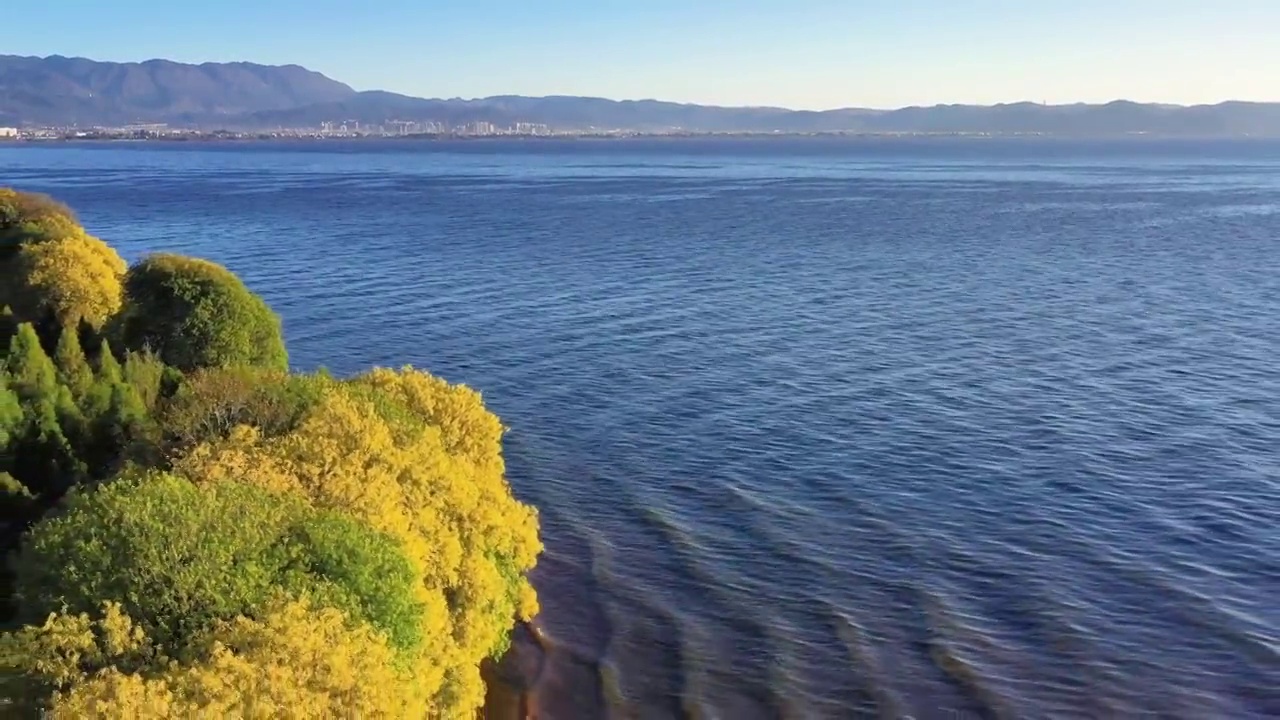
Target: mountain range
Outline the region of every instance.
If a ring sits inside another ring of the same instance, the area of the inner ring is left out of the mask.
[[[1214,105],[1181,106],[1120,101],[1104,104],[1045,105],[1027,102],[989,106],[943,105],[885,110],[852,108],[824,111],[801,111],[770,107],[721,107],[646,100],[624,101],[568,96],[537,97],[501,96],[478,99],[425,99],[381,91],[361,91],[298,65],[270,66],[243,62],[188,64],[159,59],[138,63],[99,62],[82,58],[0,56],[0,126],[117,126],[135,123],[160,123],[205,129],[259,130],[281,127],[317,127],[324,122],[384,123],[392,120],[457,124],[481,121],[507,126],[518,122],[544,124],[560,130],[604,130],[716,132],[1033,133],[1099,136],[1138,133],[1183,136],[1280,136],[1280,103],[1227,102]]]

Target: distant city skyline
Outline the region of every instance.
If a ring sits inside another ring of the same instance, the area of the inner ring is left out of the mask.
[[[910,0],[866,2],[851,0],[738,0],[732,12],[688,1],[490,0],[482,7],[460,3],[437,7],[401,0],[374,3],[225,0],[215,4],[158,4],[150,0],[48,0],[6,8],[6,25],[22,29],[8,35],[2,53],[81,56],[98,60],[137,61],[160,57],[184,62],[235,61],[302,65],[363,90],[381,89],[422,97],[481,97],[506,94],[595,96],[616,99],[656,99],[724,106],[774,106],[798,109],[881,108],[957,103],[985,105],[1010,102],[1101,103],[1119,99],[1189,105],[1235,100],[1280,102],[1280,44],[1273,39],[1280,22],[1280,3],[1273,0],[1094,0],[1019,2],[1012,0]]]

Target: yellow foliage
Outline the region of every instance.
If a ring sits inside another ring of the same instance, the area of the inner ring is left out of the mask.
[[[22,286],[15,311],[34,318],[51,311],[65,328],[83,319],[97,328],[120,309],[122,301],[122,279],[126,270],[126,264],[113,249],[102,241],[80,231],[56,239],[23,245],[18,252],[19,281]]]
[[[29,626],[0,638],[0,668],[25,670],[37,676],[39,684],[49,688],[65,687],[82,678],[85,673],[108,667],[121,658],[143,652],[147,645],[146,638],[116,603],[104,603],[103,617],[93,621],[86,615],[50,615],[42,626]]]
[[[279,602],[260,619],[240,618],[218,624],[195,641],[180,661],[148,653],[149,642],[115,604],[105,604],[103,617],[95,621],[84,615],[52,616],[42,628],[27,628],[5,639],[5,665],[41,679],[52,690],[47,713],[50,718],[178,718],[314,719],[338,717],[383,718],[421,718],[427,715],[427,698],[396,661],[395,654],[381,635],[362,625],[354,626],[338,610],[310,608],[305,602]]]
[[[0,188],[0,246],[30,242],[38,242],[67,236],[83,231],[74,214],[69,208],[46,195],[16,191],[10,188]]]
[[[329,389],[293,433],[266,439],[253,430],[242,427],[225,440],[200,446],[175,462],[175,468],[199,483],[235,479],[258,484],[279,492],[299,492],[319,507],[347,512],[400,539],[422,573],[427,620],[423,655],[414,680],[433,696],[433,714],[443,717],[467,717],[482,703],[484,691],[478,663],[501,649],[515,618],[530,618],[537,610],[536,597],[525,576],[541,550],[535,511],[512,497],[501,457],[501,423],[484,407],[479,394],[409,368],[399,372],[380,370]]]

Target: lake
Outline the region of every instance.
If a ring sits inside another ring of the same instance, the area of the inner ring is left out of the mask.
[[[1280,143],[1265,140],[780,139],[702,140],[0,145],[0,184],[55,194],[130,260],[159,249],[203,256],[231,267],[282,314],[294,366],[352,373],[368,366],[412,364],[477,388],[510,428],[505,450],[515,493],[540,509],[547,551],[535,575],[543,604],[540,703],[547,717],[855,718],[1077,717],[1260,718],[1280,715]]]

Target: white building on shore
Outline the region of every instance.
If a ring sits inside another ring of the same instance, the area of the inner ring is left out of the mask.
[[[18,130],[15,128],[4,127],[0,127],[0,138],[16,138],[18,134]]]

